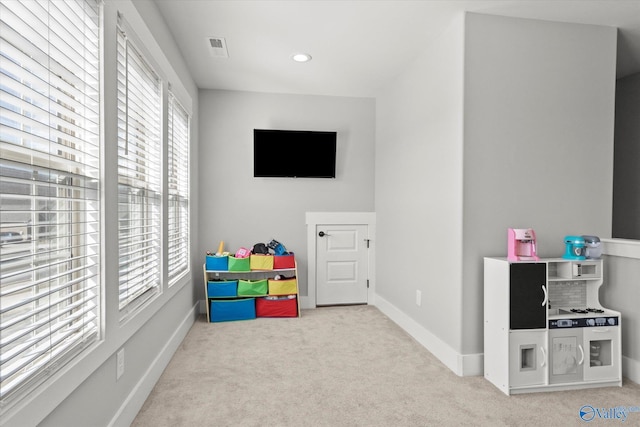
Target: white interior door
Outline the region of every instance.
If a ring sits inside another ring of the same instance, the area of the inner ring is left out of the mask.
[[[316,272],[316,305],[355,304],[367,304],[368,297],[368,225],[325,225],[317,224],[316,229],[316,255],[317,259]]]

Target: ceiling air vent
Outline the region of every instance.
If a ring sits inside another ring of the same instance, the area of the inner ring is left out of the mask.
[[[210,37],[206,40],[208,40],[209,51],[211,56],[218,57],[229,58],[225,39],[220,37]]]

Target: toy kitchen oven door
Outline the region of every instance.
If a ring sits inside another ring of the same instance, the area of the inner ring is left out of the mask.
[[[608,315],[596,314],[597,318],[586,313],[569,315],[565,318],[549,320],[549,384],[556,384],[603,380],[620,378],[620,342],[619,317],[615,315]]]

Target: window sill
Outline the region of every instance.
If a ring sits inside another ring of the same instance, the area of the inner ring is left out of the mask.
[[[601,240],[603,247],[603,254],[611,256],[624,257],[629,258],[640,259],[640,241],[631,239],[607,238]]]

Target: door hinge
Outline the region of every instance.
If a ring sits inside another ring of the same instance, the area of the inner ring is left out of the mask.
[[[367,279],[367,288],[369,288],[369,279]]]
[[[364,239],[366,243],[367,247],[368,250],[370,243],[370,239]]]

